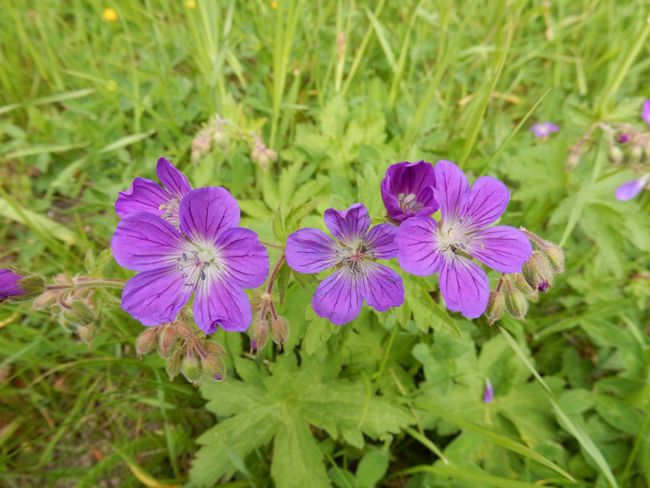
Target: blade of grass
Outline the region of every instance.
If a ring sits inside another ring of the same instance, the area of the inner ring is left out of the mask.
[[[437,464],[432,466],[426,465],[417,466],[396,472],[393,476],[401,476],[422,473],[430,473],[472,483],[472,486],[488,486],[498,488],[539,488],[540,485],[491,475],[486,472],[475,467],[470,468],[463,466]]]
[[[415,406],[421,409],[432,413],[456,425],[462,429],[470,431],[481,436],[499,446],[528,458],[541,464],[553,470],[568,480],[576,482],[575,478],[555,463],[527,446],[489,428],[485,426],[472,422],[443,409],[431,404],[418,401]]]
[[[529,360],[527,356],[514,339],[504,328],[498,327],[512,349],[541,385],[554,410],[560,421],[569,433],[571,433],[597,465],[607,481],[612,487],[617,488],[618,484],[606,460],[594,442],[579,426],[574,423],[562,408],[550,388]]]

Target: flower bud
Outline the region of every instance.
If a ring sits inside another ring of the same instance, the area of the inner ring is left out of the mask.
[[[633,144],[629,146],[627,154],[627,163],[632,164],[636,164],[640,162],[643,156],[643,148],[637,144]]]
[[[158,328],[154,327],[153,328],[149,328],[142,332],[137,338],[135,344],[136,353],[139,357],[147,354],[152,351],[155,346],[158,332]]]
[[[282,316],[277,316],[272,319],[271,325],[271,331],[273,336],[273,340],[276,345],[281,349],[283,345],[287,343],[289,336],[289,331],[287,322]]]
[[[580,161],[581,152],[579,148],[571,148],[564,168],[568,171],[573,171],[578,165]]]
[[[529,304],[527,299],[522,293],[517,290],[512,290],[507,293],[505,297],[505,303],[507,312],[514,318],[518,320],[523,320],[527,313]]]
[[[81,324],[87,324],[91,322],[95,319],[95,314],[93,310],[85,302],[76,301],[71,304],[71,309],[74,314],[78,319]]]
[[[199,360],[193,352],[188,352],[182,360],[181,365],[181,372],[187,381],[191,383],[196,383],[200,379],[201,373],[201,366]]]
[[[222,357],[226,356],[227,354],[223,346],[219,343],[208,340],[204,344],[204,349],[210,354]]]
[[[169,358],[176,344],[177,336],[177,332],[175,327],[168,325],[163,328],[159,336],[158,348],[160,355],[164,358]]]
[[[269,335],[269,324],[267,319],[259,317],[253,324],[252,328],[251,349],[254,351],[258,351],[264,348],[268,341]]]
[[[561,248],[553,243],[548,241],[544,241],[540,246],[540,250],[546,259],[550,266],[553,272],[558,273],[563,273],[565,269],[565,264],[564,253]]]
[[[553,275],[551,267],[545,256],[538,250],[532,252],[532,254],[530,259],[522,266],[522,273],[530,286],[535,290],[537,290],[542,282],[545,282],[550,285],[553,281]]]
[[[201,365],[203,373],[218,381],[224,380],[226,373],[226,369],[225,364],[221,357],[214,355],[208,355],[203,357],[201,361]]]
[[[516,274],[512,275],[513,281],[515,288],[521,292],[526,296],[530,297],[537,300],[538,295],[537,290],[532,288],[521,273]]]
[[[495,322],[501,318],[503,314],[505,306],[505,297],[503,292],[499,290],[500,291],[491,291],[489,297],[488,303],[486,311],[486,315],[488,319],[488,324],[491,326]]]
[[[82,325],[77,328],[77,332],[78,336],[85,344],[90,345],[95,335],[96,329],[92,323],[87,325]]]
[[[182,359],[182,351],[179,349],[172,354],[170,358],[166,358],[166,371],[170,379],[173,380],[179,373],[181,369]]]
[[[624,133],[620,133],[617,137],[617,142],[621,144],[623,144],[627,143],[630,139],[630,138],[629,134],[622,132]]]
[[[613,144],[612,144],[609,149],[609,159],[611,163],[615,164],[619,164],[623,161],[624,157],[624,154],[622,150],[617,146]]]
[[[494,398],[494,390],[492,385],[489,379],[487,377],[485,380],[485,386],[483,396],[483,403],[484,403],[488,404],[493,402]]]

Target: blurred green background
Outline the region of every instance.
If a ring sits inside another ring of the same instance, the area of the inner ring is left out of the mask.
[[[605,137],[597,130],[575,170],[565,170],[569,150],[595,122],[627,122],[645,130],[639,114],[650,76],[648,3],[643,1],[330,1],[326,2],[276,1],[2,1],[0,28],[0,261],[49,276],[61,273],[126,277],[105,252],[117,220],[111,205],[134,176],[154,178],[154,161],[164,154],[188,174],[193,185],[225,185],[240,200],[245,223],[275,243],[273,215],[310,202],[316,210],[303,223],[320,226],[322,209],[364,201],[376,222],[384,218],[378,187],[387,164],[405,160],[453,160],[474,177],[486,173],[502,178],[512,190],[512,201],[504,220],[564,245],[568,270],[520,323],[505,319],[503,324],[548,383],[556,407],[500,334],[483,320],[460,322],[465,341],[454,342],[442,326],[424,324],[431,315],[410,287],[412,317],[366,315],[348,332],[312,320],[311,334],[300,321],[309,295],[294,304],[291,347],[301,344],[302,360],[344,342],[352,352],[340,375],[390,394],[375,372],[402,370],[409,395],[429,395],[444,368],[449,379],[462,370],[476,376],[470,386],[479,405],[486,360],[498,386],[495,407],[488,412],[464,402],[469,394],[434,393],[431,402],[519,441],[561,465],[584,486],[644,486],[650,484],[648,305],[649,298],[650,200],[647,195],[625,204],[613,198],[615,187],[635,176],[628,166],[609,164]],[[159,358],[136,359],[132,345],[142,326],[118,310],[119,294],[100,290],[92,346],[82,342],[60,316],[21,306],[0,305],[0,485],[9,486],[156,486],[186,483],[198,435],[215,423],[199,391],[180,379],[169,381]],[[435,417],[413,436],[403,429],[384,444],[385,462],[366,481],[386,486],[511,486],[544,478],[526,455],[518,457],[485,437],[464,436],[467,430],[436,425]],[[320,443],[331,484],[363,487],[357,467],[368,452],[311,430]],[[246,458],[232,458],[223,469],[231,486],[271,486],[269,450],[260,446]],[[402,470],[434,462],[424,434],[432,436],[450,458],[483,469],[497,480],[463,478],[462,471],[406,473]],[[555,121],[561,130],[540,141],[527,130],[534,121]],[[279,155],[276,161],[261,161],[251,155],[254,134]],[[225,137],[216,142],[204,137],[216,114],[230,122]],[[393,358],[391,328],[406,323],[396,341],[403,346]],[[571,484],[550,470],[544,486]],[[364,326],[374,338],[351,340]],[[571,431],[562,415],[569,416],[581,435]]]

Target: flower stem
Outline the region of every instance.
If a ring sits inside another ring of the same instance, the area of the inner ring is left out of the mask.
[[[116,279],[96,279],[98,280],[76,281],[71,283],[59,284],[49,284],[45,286],[45,289],[49,291],[65,290],[70,289],[95,288],[111,288],[122,289],[124,285],[125,281]]]
[[[268,281],[264,292],[270,295],[272,292],[274,283],[277,276],[282,267],[286,260],[284,252],[278,259],[272,271]]]

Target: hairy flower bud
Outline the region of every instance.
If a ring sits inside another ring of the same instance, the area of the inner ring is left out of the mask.
[[[208,355],[203,357],[201,361],[201,365],[203,373],[218,381],[224,380],[226,373],[226,369],[225,364],[222,358],[216,355]]]
[[[617,145],[612,144],[609,149],[609,159],[611,163],[615,164],[619,164],[623,161],[624,157],[624,154],[620,147],[616,146]]]
[[[254,351],[258,351],[264,348],[268,341],[269,337],[269,324],[267,319],[259,317],[253,324],[251,330],[252,335],[251,342],[251,349]]]
[[[273,340],[280,350],[287,342],[289,337],[289,331],[287,322],[282,316],[277,316],[272,319],[271,325],[271,331],[273,336]]]
[[[181,372],[187,381],[191,383],[196,383],[200,379],[201,373],[201,366],[199,360],[194,353],[190,351],[183,358],[181,364]]]
[[[71,304],[71,308],[73,313],[79,320],[80,324],[87,324],[92,322],[95,318],[95,313],[91,307],[84,302],[76,301]]]
[[[156,344],[157,337],[158,333],[158,328],[154,327],[145,330],[141,333],[138,336],[135,343],[136,354],[139,356],[145,355],[152,351]]]
[[[532,252],[532,254],[529,260],[522,266],[522,273],[528,283],[533,289],[538,290],[541,283],[546,282],[549,286],[553,281],[553,273],[550,264],[542,252],[538,250]]]
[[[219,343],[208,340],[204,344],[204,349],[210,354],[215,355],[221,357],[225,357],[227,354],[223,346]]]
[[[170,358],[166,358],[166,371],[170,379],[174,380],[173,379],[180,373],[182,361],[183,352],[179,349],[172,354]]]
[[[78,336],[85,344],[90,345],[95,335],[96,329],[92,323],[87,325],[82,325],[77,328],[77,332]]]
[[[491,291],[489,297],[488,303],[486,311],[486,315],[488,319],[488,324],[491,326],[498,320],[502,317],[505,307],[505,297],[503,292],[501,290],[497,291]]]
[[[175,327],[168,325],[162,329],[162,331],[159,336],[159,340],[158,345],[160,355],[164,358],[169,358],[176,344],[177,336],[177,332]]]
[[[520,272],[516,274],[512,275],[512,280],[515,288],[521,292],[526,296],[533,298],[533,299],[537,299],[538,296],[537,289],[533,289],[528,283],[524,277]]]
[[[553,243],[548,241],[544,241],[540,246],[540,250],[547,260],[553,272],[558,273],[563,273],[565,269],[565,264],[564,253],[560,247]]]
[[[527,314],[529,303],[524,294],[516,290],[509,290],[505,297],[505,304],[507,312],[514,318],[518,320],[523,320]]]

